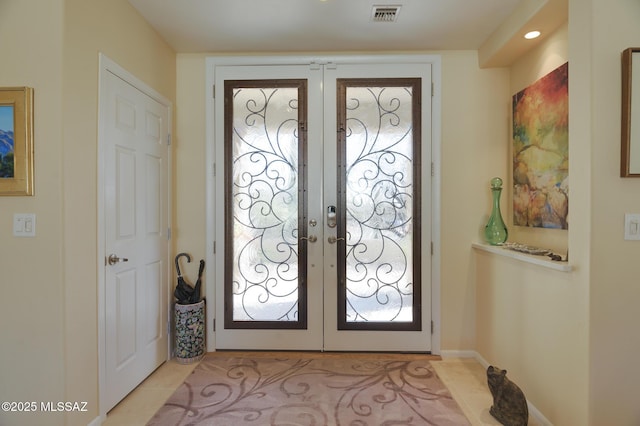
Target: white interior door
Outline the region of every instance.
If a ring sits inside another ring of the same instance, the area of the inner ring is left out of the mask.
[[[169,149],[168,145],[169,125],[169,108],[109,71],[103,74],[101,101],[101,124],[104,134],[104,197],[105,261],[104,304],[105,324],[104,363],[105,369],[101,410],[107,411],[123,398],[154,370],[168,358],[168,244],[169,214],[168,193]]]
[[[216,349],[407,351],[431,351],[430,218],[431,74],[429,64],[360,65],[330,64],[277,66],[218,66],[215,71],[216,205],[216,271],[225,271],[216,275]]]

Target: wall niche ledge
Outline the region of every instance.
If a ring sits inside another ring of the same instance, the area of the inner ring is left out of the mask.
[[[544,256],[528,254],[497,246],[490,245],[485,243],[473,242],[472,247],[476,250],[483,251],[497,255],[514,259],[527,263],[533,264],[538,266],[563,272],[571,272],[573,268],[568,262],[558,261],[554,261]]]

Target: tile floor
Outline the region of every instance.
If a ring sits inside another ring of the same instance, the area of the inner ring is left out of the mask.
[[[104,426],[142,426],[146,423],[193,370],[197,364],[182,365],[172,359],[161,366],[122,401],[108,413]],[[492,398],[486,384],[486,374],[483,366],[474,359],[464,358],[448,358],[443,360],[431,361],[438,375],[447,386],[473,426],[500,425],[488,412],[492,402]],[[534,426],[539,425],[534,419],[530,419],[529,425]]]
[[[185,365],[178,363],[173,359],[162,365],[107,414],[107,419],[101,425],[106,426],[143,426],[152,418],[155,413],[183,382],[197,365],[197,363]]]

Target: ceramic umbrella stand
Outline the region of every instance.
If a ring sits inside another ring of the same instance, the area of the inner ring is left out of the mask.
[[[175,309],[175,354],[178,363],[187,364],[199,361],[205,355],[205,301],[200,299],[200,292],[202,279],[202,275],[204,268],[204,261],[200,260],[200,265],[197,282],[193,288],[182,276],[178,262],[180,257],[186,257],[189,263],[192,257],[185,253],[181,253],[176,256],[175,262],[178,279],[178,283],[174,292],[176,300]]]
[[[175,341],[175,354],[178,363],[187,364],[199,361],[205,355],[205,301],[201,300],[200,302],[186,305],[178,304],[175,305],[175,322],[176,326]]]

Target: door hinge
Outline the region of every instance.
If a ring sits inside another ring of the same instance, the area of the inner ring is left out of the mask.
[[[167,335],[170,335],[171,333],[171,321],[167,321]]]
[[[170,133],[168,134],[167,135],[167,145],[170,146],[171,146],[172,141],[172,137]]]
[[[434,84],[435,83],[431,82],[431,95],[433,98],[435,91],[435,89]]]
[[[216,330],[216,320],[214,317],[213,322],[213,332],[217,331]]]
[[[216,252],[216,241],[214,241],[213,244],[213,253],[215,256]]]
[[[435,166],[433,162],[431,162],[431,176],[434,177],[435,175]]]
[[[216,177],[216,163],[213,163],[212,172],[213,170],[213,177]]]
[[[434,332],[434,323],[435,322],[431,321],[431,334],[435,333]]]
[[[216,99],[215,98],[215,83],[212,87],[212,98]]]
[[[434,251],[434,246],[433,242],[430,243],[431,254],[433,257]]]

